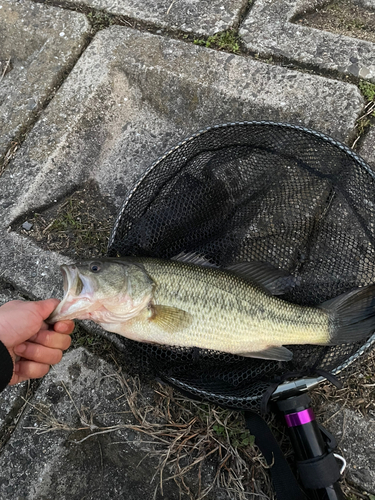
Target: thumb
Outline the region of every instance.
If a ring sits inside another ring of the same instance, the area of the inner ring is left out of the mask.
[[[58,299],[50,298],[52,299],[48,299],[39,301],[35,301],[34,303],[37,308],[37,311],[40,315],[43,320],[47,319],[60,302]]]

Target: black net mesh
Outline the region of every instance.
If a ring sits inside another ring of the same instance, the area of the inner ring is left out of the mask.
[[[366,163],[346,147],[324,135],[296,126],[266,122],[250,122],[218,126],[200,132],[180,144],[156,161],[126,198],[111,235],[108,256],[134,255],[170,258],[182,252],[197,252],[220,266],[246,261],[267,262],[298,277],[298,286],[282,298],[295,303],[314,306],[353,288],[375,282],[374,238],[375,192],[375,174]],[[285,363],[255,359],[197,349],[172,348],[168,349],[122,339],[137,368],[158,376],[191,393],[222,405],[245,409],[258,409],[262,395],[270,384],[287,372],[312,373],[317,369],[332,371],[356,353],[365,342],[327,347],[309,346],[287,346],[294,352],[292,361]]]

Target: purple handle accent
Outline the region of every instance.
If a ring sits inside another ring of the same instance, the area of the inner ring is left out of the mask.
[[[285,415],[286,422],[288,427],[292,427],[305,424],[315,420],[315,416],[313,411],[312,408],[309,408],[298,412]]]

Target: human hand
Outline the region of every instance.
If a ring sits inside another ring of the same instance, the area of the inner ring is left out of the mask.
[[[49,299],[41,301],[11,301],[0,307],[0,339],[7,348],[13,358],[14,372],[9,386],[33,378],[40,378],[47,374],[51,365],[56,364],[61,360],[63,351],[71,345],[71,339],[69,335],[74,330],[74,322],[69,320],[57,322],[53,325],[47,325],[44,320],[49,316],[59,303],[58,299]]]

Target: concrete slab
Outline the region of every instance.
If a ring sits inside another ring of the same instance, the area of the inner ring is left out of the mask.
[[[370,9],[375,9],[375,1],[373,0],[354,0],[354,3],[356,3],[363,7]]]
[[[159,0],[156,2],[150,2],[146,0],[83,0],[82,3],[88,6],[108,12],[112,14],[127,16],[141,22],[151,23],[157,26],[171,30],[176,30],[190,33],[194,33],[208,36],[238,26],[242,14],[247,7],[247,0]],[[75,0],[68,0],[68,3],[76,4]]]
[[[266,64],[246,58],[216,51],[117,26],[98,33],[34,128],[15,160],[1,178],[4,195],[0,195],[0,211],[7,227],[15,218],[32,210],[54,203],[89,177],[96,179],[103,191],[114,199],[116,206],[120,205],[127,188],[160,154],[188,135],[205,126],[231,121],[260,120],[288,121],[323,131],[342,141],[348,140],[353,131],[355,122],[363,104],[363,99],[355,86]]]
[[[7,429],[13,426],[13,423],[18,414],[19,410],[24,406],[28,390],[28,381],[14,386],[8,386],[0,395],[0,442],[1,444],[3,434],[7,434]]]
[[[363,104],[363,98],[355,86],[309,74],[305,74],[252,60],[121,27],[115,26],[98,33],[54,98],[42,115],[13,161],[0,179],[1,262],[0,271],[19,288],[39,297],[52,296],[61,286],[60,274],[57,269],[64,259],[58,255],[41,251],[31,239],[12,232],[9,227],[18,217],[24,223],[28,214],[52,205],[89,179],[96,179],[103,195],[109,195],[116,207],[120,206],[127,190],[158,156],[187,136],[205,126],[231,121],[260,120],[288,121],[323,131],[344,142],[350,137]]]
[[[373,125],[368,132],[361,145],[359,151],[359,153],[368,164],[373,167],[375,172],[375,126]]]
[[[85,16],[81,14],[26,1],[0,0],[0,59],[3,63],[4,68],[0,74],[0,159],[6,152],[12,139],[32,121],[60,81],[64,72],[71,67],[79,55],[90,30],[90,26]]]
[[[352,75],[375,82],[375,44],[365,41],[322,31],[312,28],[293,24],[293,18],[306,11],[310,11],[327,3],[321,0],[256,0],[247,18],[241,26],[240,34],[247,49],[264,57],[271,57],[284,58],[315,68],[334,71],[343,74]],[[364,6],[374,8],[375,4],[373,0],[368,0]]]
[[[151,438],[126,427],[137,422],[132,415],[126,400],[126,388],[120,384],[118,372],[112,366],[81,348],[65,354],[62,362],[54,367],[44,379],[33,399],[29,401],[28,407],[11,438],[2,450],[0,457],[1,476],[0,481],[0,497],[9,500],[38,500],[56,498],[60,500],[81,499],[122,499],[137,500],[141,497],[147,499],[179,498],[186,500],[188,495],[179,496],[178,488],[174,481],[165,481],[163,485],[164,497],[158,488],[159,476],[153,483],[153,477],[157,472],[159,456],[154,453],[155,445],[150,444]],[[209,461],[202,468],[202,489],[209,485],[216,473]],[[209,500],[228,500],[230,496],[223,490],[215,489],[205,497]],[[142,387],[143,404],[153,404],[153,390]],[[197,470],[194,475],[187,476],[186,480],[193,493],[198,487]],[[99,433],[79,443],[93,432]],[[172,474],[166,470],[165,477]]]
[[[71,262],[71,260],[64,256],[56,253],[44,251],[30,240],[21,236],[16,233],[8,233],[2,230],[0,242],[1,268],[4,276],[10,283],[17,284],[19,289],[33,299],[39,299],[53,297],[62,298],[62,285],[61,274],[59,268],[61,264]]]
[[[350,410],[335,406],[327,408],[327,424],[322,424],[335,436],[339,448],[347,462],[347,475],[350,481],[356,484],[369,493],[375,494],[375,473],[374,469],[375,457],[375,419],[370,417],[365,418],[363,415]],[[334,414],[334,418],[329,418]]]
[[[9,285],[5,283],[0,281],[0,306],[12,300],[22,300],[23,298],[21,294],[17,291],[15,290]]]

